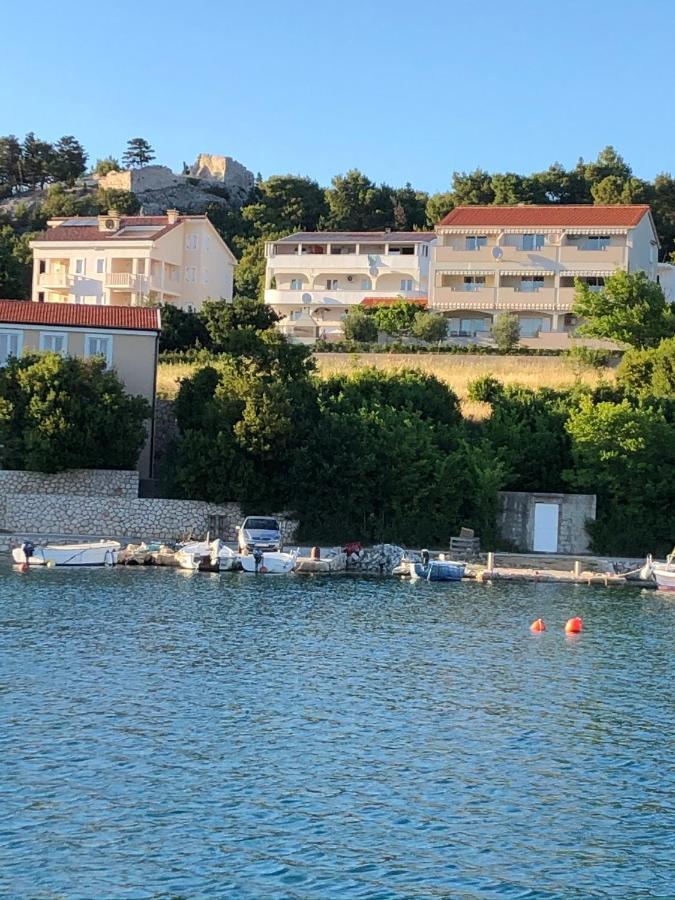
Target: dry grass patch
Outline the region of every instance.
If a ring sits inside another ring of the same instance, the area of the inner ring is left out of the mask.
[[[483,418],[488,410],[487,405],[468,401],[468,385],[479,377],[490,374],[505,383],[518,383],[533,389],[544,387],[559,389],[569,388],[578,382],[596,387],[602,380],[614,382],[614,370],[605,368],[599,370],[581,365],[576,361],[563,357],[427,354],[372,354],[321,353],[315,356],[318,372],[323,377],[349,372],[365,366],[371,366],[392,372],[405,368],[415,368],[433,375],[448,384],[461,399],[463,412],[469,418]],[[196,367],[192,364],[177,364],[159,363],[157,383],[158,396],[173,398],[178,389],[180,379],[189,376]]]

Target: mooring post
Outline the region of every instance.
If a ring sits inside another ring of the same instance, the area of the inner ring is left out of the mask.
[[[491,572],[494,570],[494,552],[491,551],[487,553],[487,570]]]
[[[579,578],[581,574],[581,563],[579,560],[575,560],[574,565],[574,577]]]

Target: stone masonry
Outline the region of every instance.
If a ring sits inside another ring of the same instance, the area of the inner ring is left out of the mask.
[[[236,528],[244,518],[237,503],[214,504],[202,501],[146,498],[138,498],[138,472],[105,470],[81,470],[49,475],[39,473],[2,470],[0,474],[0,530],[17,534],[43,534],[69,536],[85,535],[135,541],[146,540],[174,541],[186,538],[202,538],[217,524],[220,535],[227,540],[236,540]],[[297,524],[281,514],[279,519],[285,539],[292,541]]]

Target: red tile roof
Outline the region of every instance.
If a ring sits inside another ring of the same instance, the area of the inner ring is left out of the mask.
[[[67,303],[40,303],[31,301],[11,300],[0,300],[0,324],[35,325],[105,329],[160,331],[161,327],[159,308],[104,306]]]
[[[118,230],[111,232],[99,230],[97,217],[72,217],[65,219],[64,223],[50,227],[32,239],[37,242],[52,241],[84,242],[91,241],[99,242],[115,240],[119,241],[126,240],[142,241],[155,240],[178,226],[188,218],[205,218],[204,216],[194,217],[179,216],[174,224],[169,224],[168,216],[124,216],[120,218],[120,226]],[[143,232],[125,231],[123,230],[134,226],[145,228]],[[78,223],[78,218],[82,218],[82,224],[65,224],[65,222]]]
[[[404,298],[400,296],[394,296],[392,297],[366,297],[361,301],[361,305],[366,307],[385,306],[390,306],[403,300],[404,302],[422,307],[426,307],[428,302],[428,298]]]
[[[438,226],[463,227],[634,227],[651,208],[647,205],[616,205],[604,206],[582,205],[552,205],[535,205],[512,206],[468,206],[455,208],[441,220]]]

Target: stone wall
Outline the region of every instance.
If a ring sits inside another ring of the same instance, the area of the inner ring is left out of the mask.
[[[244,518],[237,503],[216,504],[199,501],[138,497],[138,472],[102,470],[78,470],[51,475],[30,472],[0,471],[0,530],[17,534],[39,534],[102,537],[139,541],[145,539],[174,541],[189,537],[204,538],[208,531],[227,540],[236,540],[236,528]],[[291,543],[298,525],[287,516],[278,515],[285,539]]]
[[[99,186],[104,189],[111,189],[128,191],[138,193],[149,190],[160,190],[168,188],[180,183],[183,179],[173,173],[169,167],[158,165],[154,165],[121,171],[112,171],[99,179]]]
[[[535,509],[537,503],[557,504],[559,508],[558,521],[558,553],[581,554],[590,552],[589,539],[585,523],[596,518],[596,495],[513,492],[500,492],[501,510],[498,522],[499,533],[509,546],[524,552],[534,551],[534,531]]]
[[[191,177],[212,181],[232,190],[236,194],[246,195],[252,188],[254,184],[254,177],[252,172],[231,157],[218,155],[201,153],[190,169],[189,173]]]
[[[101,498],[105,497],[126,498],[138,498],[139,475],[137,471],[121,470],[72,470],[54,474],[26,471],[0,470],[0,495],[72,495]]]

